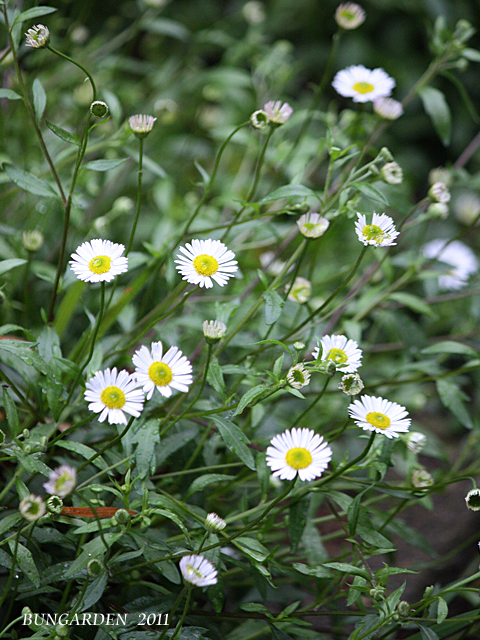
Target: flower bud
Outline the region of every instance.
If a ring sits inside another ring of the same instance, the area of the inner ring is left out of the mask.
[[[32,252],[37,252],[42,246],[44,242],[44,237],[42,233],[38,230],[23,231],[22,238],[23,244],[26,250]]]
[[[19,505],[19,510],[22,516],[27,520],[32,522],[40,519],[46,512],[46,508],[44,503],[41,497],[31,494],[22,500]]]
[[[346,30],[352,30],[358,28],[365,21],[366,17],[365,12],[361,6],[352,2],[347,2],[338,6],[335,13],[335,19],[338,26]]]
[[[430,188],[428,192],[429,197],[435,202],[437,202],[445,204],[449,202],[451,197],[450,193],[445,183],[439,181],[434,183]]]
[[[304,278],[299,276],[295,280],[289,291],[288,295],[288,299],[296,302],[302,304],[308,301],[311,295],[311,284],[308,280]],[[287,285],[286,290],[291,286]]]
[[[109,108],[107,104],[102,101],[94,101],[90,106],[90,110],[91,114],[98,118],[103,118],[107,116],[109,112]]]
[[[205,521],[205,526],[207,530],[212,532],[219,531],[223,530],[226,526],[226,522],[219,516],[213,512],[207,515]]]
[[[404,112],[402,104],[398,101],[392,98],[385,97],[381,97],[373,101],[373,109],[376,114],[381,117],[387,120],[395,120],[402,116]]]
[[[50,33],[47,27],[46,28],[44,25],[38,24],[27,30],[25,34],[26,38],[26,46],[30,46],[37,49],[47,47],[50,41]]]
[[[477,488],[470,490],[465,498],[466,505],[470,510],[475,511],[480,510],[480,489]]]
[[[87,567],[87,573],[91,578],[95,578],[102,574],[104,570],[104,566],[101,560],[97,558],[93,558],[88,562]]]
[[[126,509],[118,509],[113,517],[117,523],[123,525],[127,524],[130,519],[130,515]]]
[[[422,433],[418,432],[411,432],[407,435],[406,442],[407,446],[409,450],[413,452],[418,454],[424,447],[428,438]]]
[[[300,389],[303,387],[308,385],[310,381],[310,374],[307,370],[303,364],[298,364],[291,367],[288,372],[286,376],[287,383],[294,389]]]
[[[252,25],[259,24],[265,20],[266,16],[263,3],[257,0],[251,0],[243,6],[242,11],[244,17],[247,22]]]
[[[203,332],[207,343],[212,345],[216,343],[223,338],[227,330],[226,325],[222,322],[216,321],[204,321],[203,326]]]
[[[435,218],[446,219],[448,216],[449,209],[446,203],[438,202],[434,202],[428,205],[426,212],[428,215]]]
[[[394,159],[391,153],[387,147],[382,147],[379,153],[379,156],[386,162],[390,162],[394,161]]]
[[[403,618],[408,616],[410,613],[411,608],[410,607],[409,603],[405,601],[400,601],[397,606],[397,610],[399,615]]]
[[[371,589],[369,592],[370,597],[374,600],[376,601],[380,601],[384,600],[385,594],[385,588],[381,586],[375,586],[377,587]]]
[[[337,368],[335,364],[332,360],[328,360],[325,366],[325,372],[328,377],[332,377],[335,375]]]
[[[421,489],[426,488],[434,484],[434,480],[430,473],[424,469],[414,469],[412,475],[412,479],[411,481],[413,486]]]
[[[268,125],[268,117],[265,111],[261,110],[256,110],[250,117],[250,122],[253,127],[260,130],[266,129]]]
[[[300,351],[304,349],[306,345],[303,342],[297,341],[293,344],[294,349],[298,351]]]
[[[305,237],[311,239],[315,239],[323,235],[329,226],[329,221],[317,213],[308,213],[298,218],[297,225],[301,234]]]
[[[46,507],[49,512],[55,514],[61,514],[63,506],[63,502],[61,498],[55,495],[51,495],[46,502]]]
[[[380,171],[380,176],[386,183],[391,184],[398,184],[402,183],[403,179],[403,173],[401,167],[395,162],[389,162],[384,165]]]
[[[346,394],[351,396],[356,395],[360,393],[364,387],[364,384],[360,377],[359,373],[349,373],[344,375],[343,375],[342,379],[338,386],[339,390]]]
[[[134,115],[129,118],[130,127],[134,135],[138,138],[145,138],[151,131],[157,118],[150,115]]]

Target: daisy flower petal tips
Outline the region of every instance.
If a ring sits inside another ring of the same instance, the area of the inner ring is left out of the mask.
[[[144,395],[134,378],[128,371],[123,370],[118,373],[115,367],[111,371],[108,367],[105,371],[97,371],[93,377],[86,383],[85,400],[90,403],[88,407],[91,412],[100,414],[98,421],[103,422],[106,418],[110,424],[127,424],[127,419],[125,413],[135,417],[139,417],[143,408]]]
[[[128,259],[122,256],[125,249],[124,245],[114,243],[108,240],[96,239],[89,242],[85,242],[77,248],[76,252],[71,255],[70,267],[79,280],[95,283],[100,282],[109,282],[116,276],[128,270]]]
[[[409,431],[411,420],[407,418],[408,414],[404,407],[398,404],[379,397],[364,395],[359,400],[355,400],[348,409],[350,416],[356,423],[362,429],[382,434],[389,438],[394,438],[398,437],[400,433],[405,433]]]
[[[192,367],[189,361],[176,346],[171,347],[164,355],[161,341],[152,343],[150,351],[144,345],[135,353],[132,359],[136,369],[134,375],[138,384],[142,387],[148,401],[152,397],[155,387],[163,397],[170,397],[173,389],[183,392],[188,392],[189,385],[192,384]]]
[[[362,65],[352,65],[338,72],[335,76],[332,85],[339,94],[345,97],[352,97],[353,101],[362,103],[376,100],[381,97],[389,96],[396,84],[394,79],[389,76],[383,69],[379,68],[372,70],[367,69]]]
[[[183,277],[183,279],[192,284],[207,288],[212,288],[213,284],[212,280],[221,286],[227,284],[229,278],[236,272],[238,268],[234,253],[225,246],[221,241],[212,239],[204,240],[193,239],[191,243],[186,243],[185,247],[179,247],[181,254],[177,254],[176,268]]]
[[[212,563],[203,556],[192,554],[183,557],[180,561],[179,565],[184,581],[195,586],[210,586],[217,583],[217,571]]]
[[[377,214],[374,211],[371,224],[367,224],[367,220],[364,214],[357,213],[357,220],[355,223],[355,227],[358,238],[365,246],[371,245],[376,246],[388,246],[397,245],[394,241],[400,233],[396,231],[393,219],[385,214]]]
[[[338,369],[345,373],[353,373],[361,366],[362,352],[358,347],[358,342],[341,335],[326,335],[321,339],[322,351],[322,359],[327,360],[332,360]],[[319,352],[319,343],[311,354],[315,360],[318,358]]]
[[[273,475],[283,480],[292,480],[298,475],[301,481],[309,481],[321,476],[327,467],[332,457],[332,451],[324,439],[313,431],[306,428],[300,429],[293,428],[291,431],[287,430],[282,434],[275,436],[268,447],[266,453],[266,463],[272,469]]]
[[[264,111],[266,114],[268,119],[268,123],[274,126],[278,126],[284,123],[289,119],[293,112],[292,107],[287,103],[283,103],[283,105],[281,101],[268,101],[264,106]]]

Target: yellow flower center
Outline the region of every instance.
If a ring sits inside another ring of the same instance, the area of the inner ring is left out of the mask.
[[[198,274],[204,276],[210,276],[216,273],[219,267],[218,261],[213,257],[206,254],[203,254],[196,257],[193,262],[193,266]]]
[[[126,401],[125,395],[123,391],[118,387],[114,386],[108,386],[102,391],[100,396],[101,400],[107,408],[112,409],[121,409],[125,405]]]
[[[163,362],[153,362],[150,366],[148,370],[149,377],[153,381],[155,385],[160,387],[167,386],[171,382],[173,378],[173,374],[171,369],[168,365]]]
[[[368,240],[372,240],[379,244],[382,242],[385,236],[384,232],[379,226],[375,225],[366,225],[362,231],[363,236]]]
[[[366,417],[366,421],[373,426],[384,430],[390,427],[391,422],[389,418],[385,415],[381,413],[373,412],[369,412]]]
[[[98,275],[103,274],[109,271],[111,267],[111,258],[107,256],[97,256],[89,262],[89,269],[94,273]]]
[[[371,92],[374,90],[374,86],[372,84],[365,82],[358,82],[353,85],[353,89],[357,92],[361,94],[366,94]]]
[[[346,363],[348,358],[346,354],[342,349],[336,348],[332,348],[327,354],[326,359],[332,360],[336,365],[340,365]]]
[[[297,470],[307,468],[312,462],[312,457],[311,453],[307,449],[300,447],[294,447],[287,452],[285,459],[287,464],[291,467]]]
[[[201,572],[196,569],[191,565],[187,564],[186,568],[187,570],[187,575],[190,576],[193,574],[199,578],[203,578]]]

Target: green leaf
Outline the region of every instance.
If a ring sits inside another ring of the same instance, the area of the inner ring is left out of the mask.
[[[145,422],[132,436],[132,443],[138,443],[135,450],[134,457],[136,464],[136,473],[139,478],[145,478],[154,473],[156,466],[156,453],[155,448],[156,444],[160,443],[159,424],[159,420],[153,419]]]
[[[15,183],[20,188],[33,194],[48,197],[55,197],[57,195],[49,183],[36,177],[32,174],[16,167],[12,165],[6,164],[4,167],[5,172],[11,181]]]
[[[13,258],[1,261],[0,262],[0,276],[7,272],[19,266],[26,264],[27,260]]]
[[[303,185],[299,184],[289,184],[291,185],[286,185],[275,190],[261,200],[260,199],[260,203],[268,202],[283,198],[294,197],[306,197],[310,196],[314,197],[318,200],[319,198],[316,192]]]
[[[256,399],[261,397],[264,393],[264,392],[270,388],[268,385],[262,385],[258,385],[248,390],[242,397],[233,415],[240,415],[246,407],[253,403]]]
[[[272,640],[293,640],[292,637],[285,633],[285,632],[274,625],[270,623],[269,624],[272,636]]]
[[[63,333],[67,327],[71,317],[72,316],[86,286],[85,282],[78,280],[72,284],[64,296],[56,312],[54,320],[54,327],[60,337],[62,337]]]
[[[437,634],[430,628],[417,623],[417,625],[420,630],[422,638],[422,640],[439,640],[439,638]]]
[[[21,96],[14,91],[9,89],[2,89],[4,88],[0,89],[0,98],[12,100],[21,100],[22,98]]]
[[[106,550],[103,540],[109,548],[111,546],[124,534],[121,532],[112,533],[108,532],[103,534],[103,537],[97,537],[86,543],[82,547],[82,551],[78,557],[73,561],[65,572],[63,577],[67,579],[74,576],[87,567],[88,562],[92,559],[104,554]]]
[[[442,341],[421,350],[421,354],[433,354],[440,353],[442,354],[447,353],[463,355],[474,358],[478,357],[478,351],[467,345],[453,341]]]
[[[216,416],[211,416],[211,419],[217,427],[221,436],[227,447],[241,459],[250,470],[255,470],[255,462],[251,451],[248,447],[249,441],[248,439],[239,427],[227,419]]]
[[[239,548],[239,549],[253,560],[260,563],[264,561],[268,558],[269,554],[269,550],[257,540],[253,538],[247,537],[240,537],[233,540],[233,544]]]
[[[188,539],[189,535],[188,530],[181,520],[179,516],[171,511],[167,509],[155,508],[154,511],[155,515],[163,517],[171,521],[178,526]]]
[[[442,92],[430,86],[425,86],[418,91],[425,110],[430,117],[437,133],[445,147],[450,143],[451,128],[451,113],[448,105]]]
[[[469,429],[473,428],[473,424],[470,416],[464,404],[464,400],[468,400],[468,396],[462,392],[456,384],[444,379],[440,379],[436,381],[437,390],[442,404],[452,412],[462,425]]]
[[[220,574],[217,577],[217,583],[207,588],[207,594],[210,600],[216,613],[218,614],[222,611],[223,607],[224,597],[225,591],[225,587],[224,583]]]
[[[207,376],[207,380],[209,383],[221,397],[225,401],[227,397],[227,393],[225,388],[225,384],[222,371],[218,361],[217,357],[213,356],[210,361]]]
[[[101,160],[95,160],[87,163],[82,167],[89,169],[100,172],[104,172],[117,167],[121,164],[127,160],[127,158],[121,158],[123,159]]]
[[[292,565],[294,569],[303,574],[306,575],[318,578],[331,578],[333,574],[329,570],[322,566],[309,566],[305,564],[301,563],[293,563]]]
[[[23,520],[22,515],[18,512],[8,515],[0,520],[0,535],[14,528],[17,523]]]
[[[108,582],[108,572],[104,571],[101,575],[94,579],[88,586],[83,597],[81,604],[78,610],[80,612],[87,610],[99,601],[102,596]],[[70,605],[75,608],[78,601],[76,598]]]
[[[48,370],[47,365],[37,352],[33,350],[34,344],[30,342],[8,339],[4,339],[0,341],[0,361],[1,359],[1,351],[5,351],[19,358],[23,363],[33,367],[41,373],[46,374]]]
[[[231,476],[223,474],[206,474],[195,479],[190,486],[185,497],[186,500],[192,495],[197,492],[202,491],[206,487],[214,483],[230,481],[234,478]]]
[[[304,532],[308,517],[308,512],[310,504],[310,496],[307,496],[297,501],[292,504],[289,509],[289,519],[288,524],[290,543],[292,552],[295,552]]]
[[[24,11],[17,16],[13,22],[12,27],[19,23],[24,21],[31,20],[38,17],[50,14],[57,11],[57,9],[52,7],[42,6],[38,6]]]
[[[350,564],[346,563],[334,562],[323,563],[324,567],[335,569],[343,573],[350,575],[354,575],[359,576],[369,581],[370,577],[367,571]]]
[[[448,605],[446,601],[441,597],[436,598],[438,602],[437,615],[437,624],[441,624],[446,618],[448,614]]]
[[[95,450],[82,443],[73,441],[65,440],[59,440],[56,445],[67,450],[75,453],[79,455],[88,460],[96,454]],[[107,467],[106,463],[100,455],[91,463],[100,469],[104,471]]]
[[[80,146],[80,140],[77,135],[72,134],[66,130],[54,124],[47,120],[45,122],[48,128],[58,137],[68,143],[75,144],[76,146]]]
[[[190,32],[184,25],[177,21],[165,18],[151,19],[151,18],[142,22],[142,27],[146,30],[159,35],[172,37],[183,41],[187,41],[190,36]]]
[[[43,116],[47,101],[46,93],[40,80],[37,77],[33,82],[33,100],[35,115],[36,113],[37,122],[40,122]]]
[[[351,185],[351,187],[360,191],[363,195],[372,200],[378,201],[387,206],[389,205],[388,201],[383,193],[375,187],[367,183],[359,181]]]
[[[350,504],[347,510],[347,516],[349,531],[350,536],[354,536],[356,532],[360,510],[361,495],[357,495],[353,501]]]
[[[284,301],[279,294],[275,291],[265,291],[263,295],[265,302],[265,321],[268,326],[275,323],[281,315],[283,306],[284,306]]]
[[[21,544],[18,544],[16,549],[17,553],[16,557],[18,566],[27,577],[36,587],[40,587],[40,575],[36,566],[31,552]],[[13,540],[9,540],[9,546],[13,554],[15,551],[15,543]]]
[[[412,310],[423,315],[427,315],[432,318],[436,318],[436,315],[428,304],[418,296],[412,294],[401,292],[394,292],[389,295],[388,298],[395,301]]]
[[[21,427],[16,406],[11,396],[9,388],[5,386],[3,389],[3,405],[5,410],[7,421],[11,431],[13,437],[17,436],[21,432]]]

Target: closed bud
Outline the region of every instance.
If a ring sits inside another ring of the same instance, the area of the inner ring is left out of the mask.
[[[382,159],[386,162],[390,162],[394,161],[394,159],[391,153],[387,147],[382,147],[379,154]]]
[[[385,596],[385,588],[381,586],[375,586],[377,587],[371,589],[369,593],[370,597],[374,600],[376,601],[380,601],[384,600]]]
[[[364,383],[361,379],[359,374],[355,372],[356,373],[350,373],[343,375],[342,379],[338,387],[341,391],[347,395],[351,396],[356,395],[360,393],[364,387]]]
[[[212,532],[219,531],[223,530],[226,526],[226,522],[219,516],[213,512],[207,515],[205,521],[205,526],[207,530]]]
[[[63,502],[61,498],[55,495],[52,495],[47,499],[46,504],[47,509],[50,513],[57,514],[61,514],[63,506]]]
[[[119,524],[123,525],[127,524],[130,519],[130,515],[126,509],[118,509],[112,519],[116,519],[114,520]]]
[[[303,342],[297,341],[293,344],[294,349],[298,351],[300,351],[304,349],[306,345]]]
[[[332,360],[328,360],[325,367],[325,372],[328,377],[332,377],[335,375],[337,368],[335,364]]]
[[[50,41],[50,33],[48,28],[43,25],[39,24],[34,26],[28,30],[25,34],[26,38],[26,45],[35,48],[43,48],[47,47]]]
[[[38,230],[23,231],[22,238],[23,244],[26,250],[32,252],[37,252],[42,246],[44,241],[44,237],[42,233]]]
[[[254,111],[250,117],[250,122],[253,127],[259,130],[262,130],[267,128],[269,120],[267,115],[265,111],[261,110],[256,110],[258,111]]]
[[[107,104],[102,101],[94,101],[90,106],[90,110],[91,114],[98,118],[103,118],[107,116],[109,112],[109,108]]]
[[[405,601],[400,601],[397,606],[397,610],[399,615],[403,618],[409,616],[411,608],[410,607],[409,603]]]
[[[87,567],[87,573],[91,578],[95,578],[102,574],[104,570],[104,566],[100,559],[94,558],[88,562]]]

